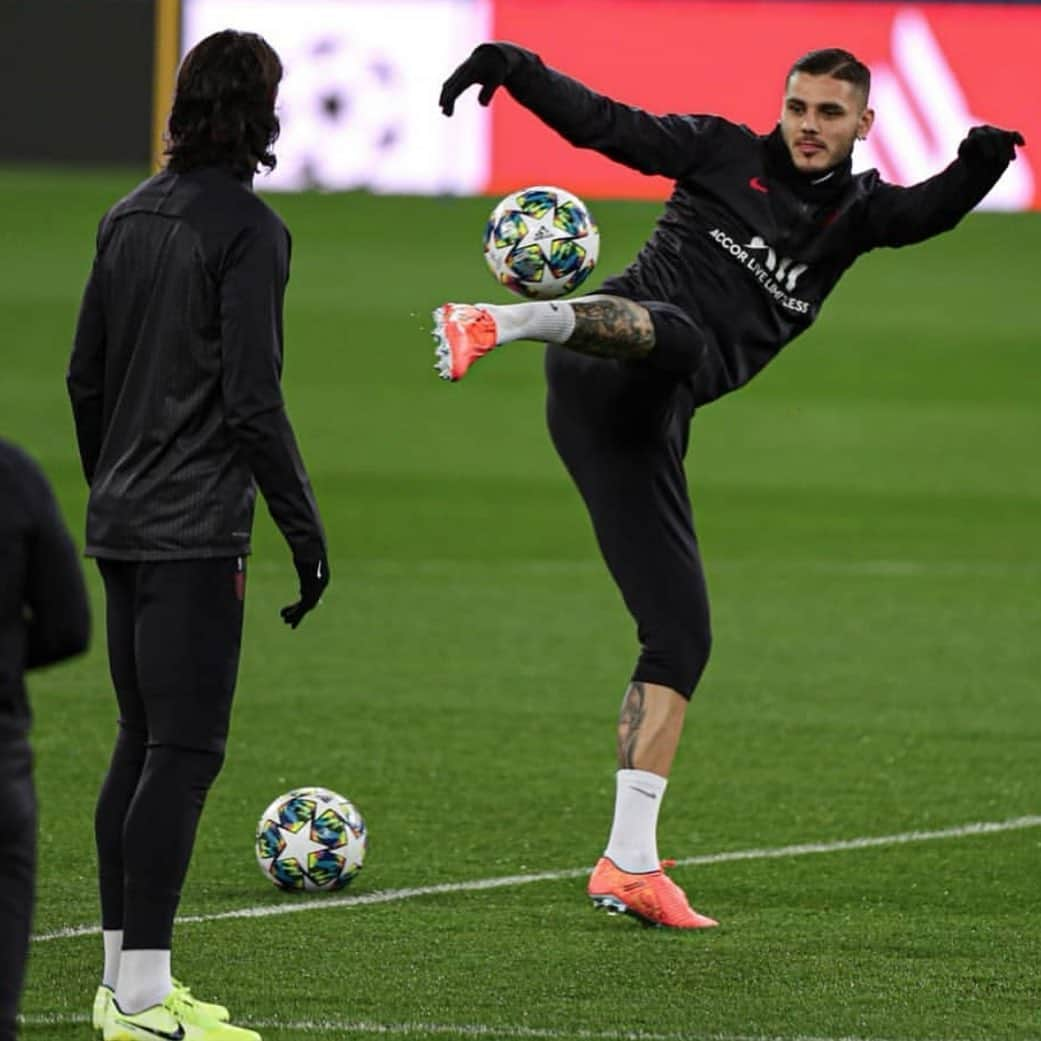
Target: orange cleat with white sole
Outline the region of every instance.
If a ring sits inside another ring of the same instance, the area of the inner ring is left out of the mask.
[[[436,344],[436,369],[443,380],[456,381],[462,378],[474,361],[491,351],[497,344],[497,328],[494,320],[488,312],[476,305],[447,303],[432,312],[435,325],[433,334]]]
[[[589,880],[587,891],[595,906],[606,910],[612,914],[628,914],[651,926],[682,929],[710,928],[719,924],[716,920],[700,914],[691,908],[682,889],[665,874],[664,868],[674,866],[674,861],[663,861],[659,870],[643,873],[622,872],[608,857],[601,856]]]

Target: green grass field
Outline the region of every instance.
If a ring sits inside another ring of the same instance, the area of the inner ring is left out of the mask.
[[[613,796],[615,716],[636,651],[630,622],[598,559],[586,517],[543,431],[541,350],[520,343],[485,360],[459,386],[435,378],[428,312],[445,299],[496,298],[478,244],[489,200],[419,200],[347,194],[271,198],[294,232],[294,269],[287,302],[286,398],[330,533],[333,581],[322,608],[293,634],[276,613],[295,593],[290,559],[265,511],[259,512],[230,757],[208,803],[183,901],[174,970],[272,1041],[384,1038],[903,1039],[1024,1041],[1041,1037],[1041,387],[1040,215],[977,215],[932,244],[863,258],[828,303],[819,324],[746,389],[697,415],[688,463],[714,610],[715,654],[693,708],[660,823],[661,854],[690,859],[757,849],[757,855],[680,865],[674,876],[722,927],[705,934],[660,933],[591,912],[583,879],[606,839]],[[24,444],[48,470],[78,538],[85,500],[62,378],[98,216],[137,180],[134,173],[0,172],[3,351],[0,433]],[[98,935],[53,935],[96,923],[92,812],[114,730],[97,573],[87,565],[97,629],[88,657],[33,678],[41,817],[39,898],[25,1010],[27,1039],[83,1039],[101,959]],[[256,816],[282,789],[321,783],[355,798],[371,826],[369,863],[345,896],[382,898],[353,904],[281,894],[260,876],[251,851]],[[622,267],[651,228],[656,206],[600,203],[604,274]],[[827,850],[839,841],[948,830],[947,837]],[[1020,818],[1017,827],[974,835],[959,828]],[[827,851],[771,855],[795,844],[822,844]],[[253,908],[264,916],[218,917]]]

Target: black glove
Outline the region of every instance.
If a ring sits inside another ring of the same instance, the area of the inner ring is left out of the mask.
[[[453,114],[455,101],[466,89],[475,84],[480,84],[482,88],[478,96],[478,103],[486,107],[490,102],[495,92],[505,81],[508,69],[508,59],[499,47],[489,44],[482,44],[473,51],[469,58],[460,65],[443,84],[439,99],[439,104],[444,115],[449,116]]]
[[[1010,162],[1016,158],[1015,146],[1025,146],[1024,137],[1017,131],[1006,130],[993,126],[985,125],[971,128],[964,140],[960,143],[958,151],[959,158],[969,162],[973,161],[992,166]]]
[[[298,601],[281,609],[280,614],[285,623],[295,629],[300,623],[305,615],[319,603],[321,595],[329,583],[329,570],[327,558],[324,555],[315,559],[305,560],[294,558],[294,564],[299,577],[300,597]]]

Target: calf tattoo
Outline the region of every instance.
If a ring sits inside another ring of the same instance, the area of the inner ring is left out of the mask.
[[[623,769],[634,769],[634,762],[637,743],[646,714],[645,699],[645,688],[643,683],[634,681],[629,686],[623,699],[619,720],[618,735],[618,766]]]
[[[575,319],[575,329],[564,345],[570,350],[599,357],[622,359],[637,359],[645,357],[654,347],[654,330],[649,311],[638,303],[619,297],[602,295],[579,298],[571,303]]]

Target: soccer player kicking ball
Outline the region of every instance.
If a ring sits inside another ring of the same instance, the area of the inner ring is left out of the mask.
[[[182,62],[169,121],[168,166],[115,205],[100,222],[94,264],[83,298],[67,379],[89,494],[86,553],[97,558],[105,587],[109,665],[119,709],[119,731],[95,814],[105,964],[91,1019],[106,1041],[259,1041],[259,1033],[230,1024],[226,1007],[199,1000],[171,974],[171,950],[174,919],[207,792],[223,765],[240,653],[245,581],[257,485],[293,554],[301,596],[281,614],[294,629],[317,603],[329,577],[324,531],[282,399],[283,297],[289,271],[290,239],[284,224],[251,189],[257,167],[276,164],[270,148],[279,131],[274,105],[283,67],[276,53],[257,35],[226,30],[198,42]]]
[[[590,148],[642,173],[669,176],[676,185],[652,236],[626,271],[608,279],[596,296],[502,306],[447,303],[434,313],[441,375],[460,380],[474,361],[499,345],[517,340],[546,341],[547,420],[553,442],[587,505],[602,554],[637,625],[641,652],[620,709],[615,812],[607,846],[587,885],[594,904],[673,928],[703,928],[718,924],[690,907],[683,891],[664,874],[657,852],[656,824],[689,701],[705,667],[710,649],[709,609],[683,465],[693,411],[741,387],[815,320],[824,299],[858,256],[877,247],[911,245],[950,229],[988,193],[1024,142],[1020,134],[990,126],[974,127],[959,146],[957,158],[941,173],[908,189],[886,184],[875,171],[851,174],[851,149],[871,131],[874,115],[868,104],[870,73],[851,53],[838,49],[815,50],[796,61],[785,80],[780,123],[764,136],[714,115],[652,115],[593,92],[514,44],[481,44],[444,84],[439,105],[449,117],[461,93],[480,84],[479,102],[486,106],[499,86],[575,146]]]

